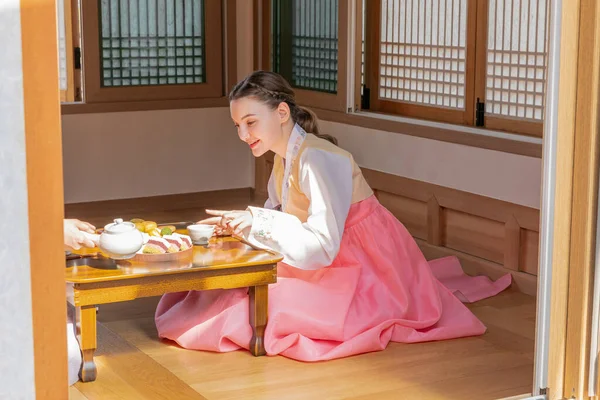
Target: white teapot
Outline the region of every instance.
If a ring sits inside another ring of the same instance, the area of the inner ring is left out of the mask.
[[[119,218],[112,223],[105,226],[103,231],[100,235],[83,232],[90,240],[111,258],[117,260],[123,260],[133,258],[144,244],[144,238],[142,234],[132,222],[125,222]]]

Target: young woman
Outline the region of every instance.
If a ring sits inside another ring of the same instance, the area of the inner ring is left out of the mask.
[[[412,237],[402,224],[378,202],[351,154],[336,146],[334,139],[320,134],[314,114],[296,104],[293,90],[283,78],[275,73],[259,71],[253,73],[235,86],[230,95],[231,115],[241,140],[248,144],[254,156],[258,157],[270,150],[276,154],[273,171],[268,184],[269,198],[264,208],[250,207],[242,211],[208,211],[217,216],[201,222],[217,224],[221,229],[228,230],[257,246],[274,250],[285,256],[278,268],[278,282],[269,288],[269,318],[265,333],[264,345],[268,355],[281,355],[303,361],[325,360],[384,349],[389,342],[421,342],[484,334],[486,328],[459,300],[434,277],[429,265]],[[166,294],[161,300],[155,313],[159,336],[175,341],[185,348],[224,352],[249,347],[252,331],[248,321],[248,290],[239,289]]]

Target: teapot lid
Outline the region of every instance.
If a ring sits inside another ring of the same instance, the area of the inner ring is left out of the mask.
[[[135,224],[128,221],[124,222],[122,218],[116,218],[113,223],[109,224],[104,227],[104,231],[108,233],[115,234],[128,232],[136,229]]]

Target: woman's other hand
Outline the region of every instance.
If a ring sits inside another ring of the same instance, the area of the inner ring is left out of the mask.
[[[83,246],[91,248],[95,247],[95,244],[82,233],[85,232],[92,234],[95,233],[95,227],[89,223],[75,219],[64,219],[64,245],[77,251]]]

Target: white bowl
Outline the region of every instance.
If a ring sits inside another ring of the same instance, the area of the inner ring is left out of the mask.
[[[200,224],[195,224],[187,226],[188,233],[191,239],[194,244],[203,245],[207,244],[209,240],[214,234],[215,227],[214,225]]]

